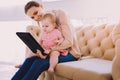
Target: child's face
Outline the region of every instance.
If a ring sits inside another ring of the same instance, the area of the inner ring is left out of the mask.
[[[52,21],[48,18],[45,19],[41,21],[43,31],[47,33],[51,32],[54,28],[55,30],[55,25],[50,22]]]

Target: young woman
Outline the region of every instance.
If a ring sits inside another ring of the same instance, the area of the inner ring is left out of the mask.
[[[57,21],[56,22],[57,25],[59,30],[62,34],[64,38],[64,40],[60,44],[55,46],[49,49],[52,51],[58,51],[64,49],[69,49],[69,51],[67,55],[66,56],[60,55],[58,59],[58,63],[73,61],[74,61],[78,60],[81,56],[80,51],[78,46],[76,36],[75,38],[75,33],[74,33],[71,25],[69,21],[69,20],[64,12],[60,10],[53,10],[50,12],[54,13],[55,16]],[[42,58],[42,55],[40,51],[38,50],[36,55],[32,56],[31,57],[26,59],[20,68],[13,77],[12,80],[37,80],[38,76],[44,71],[48,70],[49,66],[50,62],[49,64],[49,59],[50,59],[48,55],[46,58]],[[41,21],[43,16],[46,12],[47,11],[44,11],[43,5],[38,3],[39,2],[32,1],[28,2],[25,6],[25,11],[26,15],[27,15],[34,20],[38,22],[40,22]]]

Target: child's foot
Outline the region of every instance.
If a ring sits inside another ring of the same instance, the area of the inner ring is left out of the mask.
[[[53,73],[54,71],[54,70],[51,66],[48,70],[48,72]]]

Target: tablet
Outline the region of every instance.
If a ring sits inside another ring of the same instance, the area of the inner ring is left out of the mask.
[[[37,49],[39,49],[43,55],[48,55],[44,53],[44,50],[34,38],[29,32],[16,32],[16,35],[28,46],[33,53],[36,53],[37,51]]]

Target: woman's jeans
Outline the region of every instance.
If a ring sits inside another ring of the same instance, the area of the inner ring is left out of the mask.
[[[47,70],[49,67],[49,57],[48,57],[45,59],[41,59],[40,57],[34,56],[35,57],[31,57],[26,59],[21,67],[16,73],[11,80],[37,80],[37,79],[42,72]],[[59,63],[71,61],[75,61],[78,60],[69,53],[67,56],[64,56],[60,55],[59,58]]]

